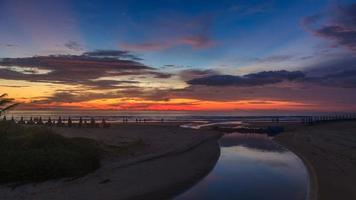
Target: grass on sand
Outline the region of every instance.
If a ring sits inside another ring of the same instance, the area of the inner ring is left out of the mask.
[[[82,176],[99,168],[102,151],[97,142],[94,140],[82,138],[67,138],[54,133],[50,130],[42,127],[37,127],[23,126],[4,121],[0,123],[0,183],[19,182],[17,183],[32,182],[38,182],[53,179],[67,177],[77,177]]]

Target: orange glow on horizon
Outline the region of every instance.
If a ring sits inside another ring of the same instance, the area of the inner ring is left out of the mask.
[[[313,105],[309,104],[295,102],[271,100],[267,101],[255,100],[231,101],[222,102],[220,101],[211,101],[191,99],[171,99],[167,101],[158,101],[146,100],[138,98],[133,98],[129,99],[123,98],[117,99],[103,99],[88,101],[68,103],[70,102],[56,102],[45,104],[35,105],[37,104],[26,104],[21,107],[24,109],[51,109],[55,108],[62,109],[94,110],[121,110],[144,111],[150,110],[155,111],[178,111],[176,110],[184,111],[219,111],[242,110],[271,110],[275,109],[286,110],[303,110]]]

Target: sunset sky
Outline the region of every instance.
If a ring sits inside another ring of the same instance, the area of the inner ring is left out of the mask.
[[[43,109],[144,110],[243,111],[256,110],[307,111],[356,111],[356,1],[323,1],[319,0],[261,1],[196,1],[169,0],[163,1],[51,0],[0,0],[0,93],[7,93],[22,104],[16,109]]]

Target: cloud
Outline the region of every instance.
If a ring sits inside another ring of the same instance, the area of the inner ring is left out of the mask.
[[[192,68],[192,66],[186,65],[180,65],[170,64],[166,64],[162,66],[159,68],[164,69],[179,69],[188,68]]]
[[[275,84],[283,82],[289,82],[318,85],[332,87],[356,88],[356,71],[354,68],[356,63],[354,62],[353,64],[345,67],[338,65],[331,67],[320,65],[316,68],[310,68],[303,72],[299,71],[288,71],[284,70],[280,71],[266,71],[244,75],[245,76],[224,75],[218,74],[209,75],[209,73],[214,73],[214,71],[183,71],[183,78],[185,75],[185,80],[189,80],[186,82],[191,85],[200,85],[222,87],[230,86],[239,87],[247,87],[262,86],[271,84]],[[188,79],[189,77],[193,77],[192,79]],[[195,73],[197,76],[194,78]]]
[[[294,58],[296,56],[292,55],[271,55],[273,56],[269,56],[264,58],[257,58],[256,61],[262,63],[266,63],[281,62],[290,60]]]
[[[55,102],[58,103],[73,103],[89,101],[93,100],[106,99],[116,99],[120,98],[131,99],[139,98],[144,100],[155,101],[157,100],[162,101],[169,101],[169,94],[170,90],[166,89],[167,90],[155,89],[147,89],[135,86],[129,85],[127,86],[121,86],[117,87],[115,91],[101,91],[99,92],[85,91],[78,89],[67,89],[57,90],[50,96],[43,96],[38,98],[41,100],[37,100],[32,102],[38,105],[42,104],[47,104]]]
[[[122,59],[126,59],[138,61],[143,60],[143,59],[136,56],[132,54],[128,51],[114,50],[94,50],[96,51],[92,51],[83,53],[83,56],[101,58],[111,58]]]
[[[183,44],[181,45],[187,45],[191,46],[196,49],[206,48],[210,47],[214,45],[214,41],[212,39],[205,35],[197,35],[193,36],[189,36],[181,38],[177,41],[177,45]]]
[[[82,46],[79,42],[73,41],[68,41],[68,42],[64,44],[64,46],[71,50],[78,51],[83,51],[84,49],[83,44]]]
[[[161,42],[142,42],[144,43],[130,44],[126,43],[122,43],[120,46],[121,48],[126,49],[133,51],[154,51],[161,50],[169,48],[173,46],[173,44],[169,44]]]
[[[205,15],[193,18],[189,17],[179,16],[173,15],[175,16],[166,16],[161,18],[157,21],[152,24],[144,30],[137,30],[145,32],[144,41],[138,41],[129,43],[125,42],[120,43],[120,48],[121,48],[133,51],[158,51],[167,49],[172,48],[178,46],[187,46],[193,49],[203,49],[211,47],[217,43],[212,39],[211,34],[211,29],[213,20],[211,15]]]
[[[324,15],[320,13],[316,14],[302,18],[301,23],[301,24],[303,27],[312,28],[309,26],[316,25],[324,16]]]
[[[158,51],[171,48],[175,46],[185,45],[188,46],[192,47],[194,49],[202,49],[207,48],[213,46],[215,42],[211,39],[208,37],[204,35],[198,35],[194,36],[190,36],[178,38],[174,38],[174,39],[168,41],[164,41],[148,42],[133,44],[122,43],[119,47],[133,51]]]
[[[232,101],[246,101],[245,104],[257,105],[266,104],[273,101],[278,101],[295,102],[293,109],[303,109],[307,110],[320,109],[334,109],[356,108],[353,103],[356,96],[356,70],[353,71],[345,71],[317,76],[308,76],[307,72],[290,72],[286,71],[266,72],[262,72],[240,76],[233,76],[244,80],[238,84],[192,84],[187,87],[181,89],[159,88],[145,88],[133,85],[125,85],[117,86],[116,91],[102,91],[98,92],[90,91],[85,91],[77,89],[59,90],[51,96],[43,97],[32,103],[38,106],[45,105],[55,102],[60,103],[77,103],[103,99],[126,99],[130,100],[134,99],[139,100],[135,103],[128,103],[124,100],[122,104],[112,105],[107,105],[113,107],[127,109],[142,105],[138,102],[151,101],[164,101],[168,103],[172,99],[191,99],[196,100],[197,106],[200,101],[213,101],[222,103]],[[218,73],[213,70],[184,70],[183,74],[188,75],[186,78],[194,76],[204,78],[214,76],[227,76],[225,75],[208,75]],[[154,104],[148,103],[146,108],[148,109]],[[179,105],[173,102],[172,106],[178,106]],[[69,106],[80,105],[78,104],[72,104]],[[158,102],[156,105],[162,104]],[[146,104],[144,103],[142,109]]]
[[[266,85],[262,87],[254,86],[245,87],[227,86],[223,86],[191,85],[186,88],[173,91],[170,92],[170,98],[184,98],[197,99],[201,100],[226,102],[227,101],[270,101],[282,101],[301,102],[305,104],[315,105],[309,108],[304,105],[304,110],[315,109],[335,109],[335,106],[340,106],[344,109],[350,106],[349,108],[355,109],[354,100],[356,97],[356,92],[355,88],[333,87],[316,83],[300,81],[293,84],[287,84],[281,83]]]
[[[356,57],[352,56],[339,56],[335,58],[328,56],[330,57],[323,57],[323,59],[318,60],[318,62],[310,64],[304,67],[303,71],[309,75],[307,76],[312,76],[317,77],[338,73],[345,71],[352,70],[356,69]]]
[[[219,72],[214,70],[208,69],[204,70],[194,69],[186,69],[188,70],[183,70],[178,73],[180,74],[178,74],[181,80],[188,81],[194,79],[196,79],[211,76],[220,74]]]
[[[7,85],[4,84],[0,85],[0,87],[4,87],[15,88],[21,88],[28,87],[30,86],[18,85]]]
[[[259,86],[263,85],[279,83],[283,81],[291,81],[303,78],[306,76],[303,72],[297,71],[290,72],[288,71],[282,70],[280,71],[265,71],[246,75],[242,76],[226,75],[215,75],[199,78],[194,79],[187,81],[188,84],[193,85],[221,86],[236,86],[240,87]]]
[[[0,78],[11,80],[23,80],[33,82],[39,82],[74,85],[82,85],[98,89],[113,89],[122,84],[132,84],[137,83],[136,81],[126,80],[121,80],[127,76],[132,75],[151,76],[157,78],[168,78],[172,75],[157,71],[155,68],[149,67],[141,63],[134,60],[124,60],[117,57],[122,57],[136,59],[138,59],[127,52],[123,51],[103,51],[100,50],[92,52],[86,52],[79,56],[73,55],[39,56],[19,58],[4,58],[0,60]],[[122,77],[120,80],[111,77]]]
[[[321,85],[333,87],[355,88],[356,88],[356,70],[345,70],[337,73],[325,75],[321,77],[316,77],[308,78],[307,80],[310,82],[315,83]]]
[[[0,48],[2,46],[7,48],[11,48],[16,47],[19,45],[8,43],[4,44],[0,43]]]
[[[338,6],[333,9],[328,14],[330,20],[320,25],[317,23],[321,21],[322,16],[317,14],[312,16],[307,17],[302,20],[302,25],[305,27],[315,35],[319,37],[324,38],[331,41],[335,47],[340,46],[345,47],[355,54],[356,54],[356,4],[352,4],[347,6]]]

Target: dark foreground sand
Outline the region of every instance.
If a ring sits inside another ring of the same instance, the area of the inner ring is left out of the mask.
[[[220,150],[217,140],[220,136],[220,133],[204,130],[195,130],[180,128],[176,124],[164,125],[142,125],[118,125],[114,127],[105,129],[91,128],[55,128],[55,131],[69,137],[87,137],[95,139],[102,143],[109,145],[114,149],[119,146],[126,147],[124,151],[114,152],[110,153],[103,159],[101,167],[96,171],[81,178],[73,180],[59,180],[49,181],[37,184],[28,184],[19,186],[14,189],[4,186],[0,186],[0,200],[18,200],[22,199],[39,200],[107,200],[130,199],[165,199],[187,188],[206,175],[214,166],[220,154]]]
[[[312,180],[311,185],[311,199],[330,200],[356,200],[356,121],[349,121],[347,122],[330,122],[323,124],[318,124],[310,126],[300,125],[294,125],[287,126],[287,132],[281,134],[274,139],[284,145],[301,157],[305,162],[309,169]]]

